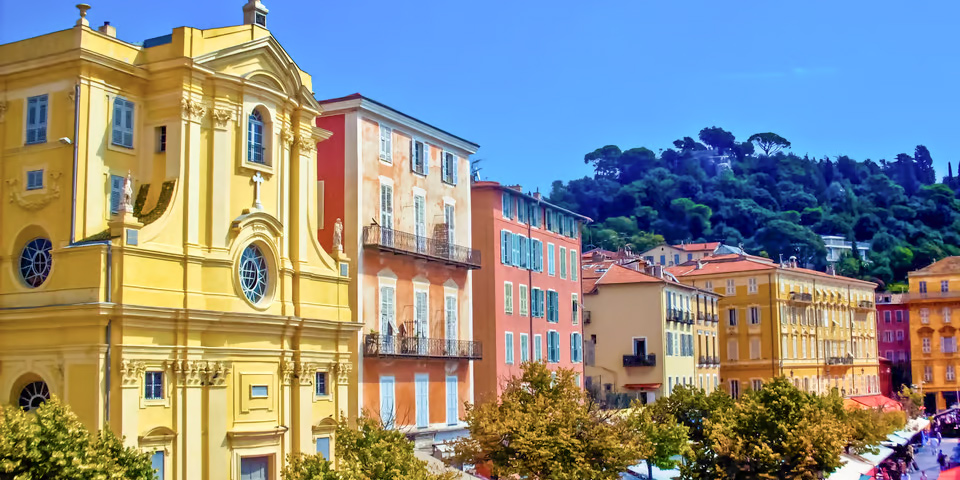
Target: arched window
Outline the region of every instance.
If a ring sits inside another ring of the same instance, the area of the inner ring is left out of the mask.
[[[20,393],[18,403],[21,409],[28,412],[39,408],[39,406],[50,398],[49,390],[45,382],[41,381],[35,381],[24,386]]]
[[[248,137],[247,141],[248,147],[248,161],[260,164],[266,164],[264,136],[264,129],[265,125],[262,115],[258,109],[254,109],[250,115],[248,121]]]

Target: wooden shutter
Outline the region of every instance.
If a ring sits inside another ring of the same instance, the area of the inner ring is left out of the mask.
[[[429,374],[415,374],[415,392],[416,414],[416,426],[422,428],[429,427]]]
[[[459,406],[458,393],[458,378],[455,376],[447,376],[446,379],[447,423],[449,425],[454,425],[458,423],[458,410]]]
[[[124,177],[116,175],[111,175],[111,185],[110,208],[111,215],[119,211],[120,204],[122,197]]]
[[[381,321],[380,323],[381,335],[388,335],[388,332],[394,323],[394,313],[395,303],[394,294],[395,292],[393,286],[382,286],[380,290],[381,304]]]
[[[395,413],[395,382],[394,377],[380,377],[380,418],[385,427],[389,429],[394,427]]]

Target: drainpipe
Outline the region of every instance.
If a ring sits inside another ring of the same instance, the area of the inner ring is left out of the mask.
[[[76,203],[77,183],[78,161],[79,150],[78,146],[79,128],[80,85],[79,82],[75,85],[74,96],[75,101],[74,110],[75,119],[74,126],[73,151],[73,166],[72,193],[71,197],[72,201],[71,216],[70,244],[73,244],[75,240],[76,222]]]
[[[777,338],[771,346],[772,350],[779,348],[783,343],[781,338],[782,334],[778,328],[775,317],[779,317],[780,311],[779,306],[779,302],[777,302],[775,310],[771,312],[770,318],[771,324],[771,333],[776,332],[778,333],[775,338]],[[768,298],[772,301],[769,303],[773,304],[774,294],[773,286],[774,274],[768,274]],[[772,355],[773,378],[777,378],[777,356]],[[783,374],[783,361],[784,353],[782,350],[779,355],[780,375],[781,377]],[[782,317],[780,320],[781,325],[784,323]]]
[[[106,422],[110,423],[111,399],[111,391],[112,335],[112,319],[108,319],[107,325],[105,329],[106,342],[105,365],[105,409],[106,407],[105,418]],[[105,298],[107,304],[112,303],[112,243],[108,240],[106,244],[107,248],[106,289]]]
[[[533,289],[532,276],[533,269],[528,267],[528,310],[529,328],[528,351],[528,357],[531,361],[535,361],[534,354],[534,342],[535,338],[534,334],[532,308],[532,293]],[[527,226],[528,233],[527,238],[532,248],[532,219],[528,211]],[[539,198],[536,201],[536,213],[539,217],[540,211],[540,206],[541,202]],[[532,260],[532,252],[528,252],[531,254],[527,261]],[[541,262],[543,262],[543,256],[541,255]],[[545,220],[544,223],[541,228],[545,226]]]

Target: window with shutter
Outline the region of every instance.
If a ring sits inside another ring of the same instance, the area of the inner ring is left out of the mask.
[[[425,210],[426,206],[425,197],[418,194],[414,196],[414,202],[415,240],[417,251],[422,253],[426,251],[427,245],[427,235],[425,219],[426,214]]]
[[[671,356],[675,355],[674,354],[673,349],[673,332],[668,331],[666,335],[666,344],[667,350],[666,355]]]
[[[527,285],[521,284],[520,283],[518,295],[519,297],[519,302],[520,316],[528,316],[528,306],[529,302]]]
[[[455,213],[455,206],[452,204],[444,204],[444,218],[447,228],[448,243],[452,245],[456,244],[455,228],[456,224]]]
[[[38,170],[32,170],[27,172],[26,190],[38,190],[43,188],[43,168]]]
[[[27,101],[26,143],[31,144],[46,143],[46,137],[48,110],[48,95],[44,94],[39,96],[29,97]]]
[[[393,245],[393,189],[392,185],[383,183],[380,189],[380,214],[381,240],[384,245]]]
[[[570,250],[570,279],[573,281],[577,281],[579,272],[577,252],[576,250]]]
[[[424,142],[417,140],[411,140],[410,159],[411,157],[411,168],[413,172],[423,175],[426,175],[426,164],[427,160],[425,146]]]
[[[121,97],[115,97],[114,101],[112,131],[112,144],[127,148],[133,148],[134,107],[133,103]],[[260,132],[262,137],[262,121]],[[256,111],[254,112],[259,115]]]
[[[124,177],[117,175],[111,175],[110,178],[111,182],[110,211],[111,214],[116,214],[119,210],[122,199],[123,186],[125,179]]]
[[[513,287],[511,282],[504,282],[504,306],[505,314],[509,315],[513,313]]]
[[[571,321],[573,325],[579,325],[579,309],[578,294],[574,293],[571,296]]]
[[[521,237],[518,235],[514,235],[513,242],[513,256],[512,265],[520,267],[521,263]]]
[[[543,343],[542,335],[538,334],[534,334],[534,361],[543,361],[543,347],[542,343]]]
[[[392,163],[392,130],[390,127],[380,124],[379,127],[380,138],[379,151],[379,159],[387,163]]]
[[[443,182],[448,184],[455,185],[457,184],[457,157],[453,153],[447,152],[443,152],[442,177]]]
[[[512,218],[512,205],[511,195],[507,192],[502,192],[502,214],[503,218],[510,219]]]
[[[520,359],[521,363],[528,362],[529,360],[529,341],[528,334],[522,333],[520,335]]]
[[[552,243],[548,243],[547,248],[547,271],[548,275],[553,276],[555,275],[555,248]]]
[[[510,265],[511,261],[512,241],[510,238],[510,232],[505,230],[501,230],[501,263],[505,265]]]
[[[566,279],[567,275],[567,249],[564,247],[560,247],[559,253],[560,255],[560,279]]]
[[[505,363],[511,366],[514,362],[514,349],[513,332],[505,332]]]

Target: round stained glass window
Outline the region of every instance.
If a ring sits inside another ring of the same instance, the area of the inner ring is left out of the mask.
[[[25,283],[31,287],[38,287],[47,279],[52,265],[51,244],[50,240],[43,238],[36,238],[27,243],[20,255],[20,262],[19,264],[20,274]]]
[[[245,248],[241,256],[240,261],[239,275],[242,289],[246,297],[253,303],[259,303],[266,294],[268,282],[268,268],[266,260],[260,249],[255,245],[251,244]]]
[[[19,398],[19,406],[25,411],[31,411],[37,409],[39,406],[50,398],[49,390],[45,382],[40,381],[36,381],[25,386],[21,391]]]

